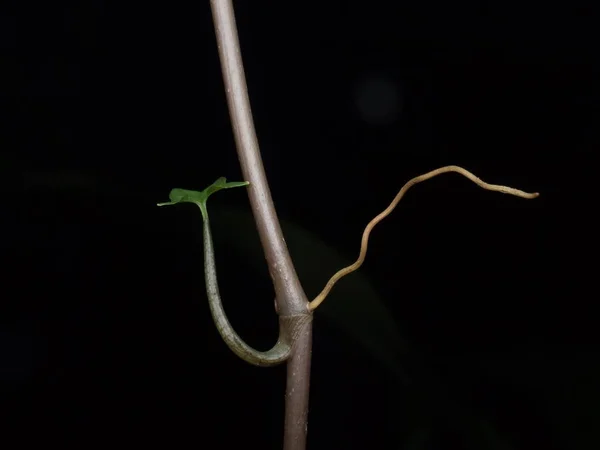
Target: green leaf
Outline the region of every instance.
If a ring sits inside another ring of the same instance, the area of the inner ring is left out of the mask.
[[[172,189],[169,195],[170,202],[157,203],[157,206],[165,206],[174,205],[180,203],[189,202],[198,205],[201,210],[204,220],[207,220],[207,216],[206,203],[209,196],[219,190],[245,186],[250,184],[246,181],[242,182],[227,182],[226,177],[220,177],[212,184],[202,191],[186,190],[187,189],[176,188]]]

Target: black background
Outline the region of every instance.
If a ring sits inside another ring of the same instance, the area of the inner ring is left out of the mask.
[[[581,2],[526,7],[512,2],[286,2],[234,2],[256,129],[279,217],[311,232],[350,262],[356,257],[362,230],[408,179],[445,164],[459,164],[489,182],[542,193],[535,201],[486,192],[457,174],[444,175],[413,188],[393,214],[375,229],[363,272],[378,290],[412,351],[397,357],[414,381],[408,388],[316,311],[308,448],[467,448],[546,449],[597,448],[598,367],[596,298],[595,165],[599,131],[595,10]],[[1,3],[0,10],[0,141],[2,273],[0,287],[0,392],[4,448],[18,448],[35,439],[57,447],[129,446],[281,448],[285,368],[259,369],[239,361],[222,343],[211,321],[204,292],[199,212],[192,207],[156,208],[174,186],[201,190],[220,176],[241,180],[224,94],[209,4],[79,1]],[[248,260],[236,258],[235,240],[221,235],[217,248],[221,287],[226,307],[240,334],[257,347],[268,348],[276,339],[272,292],[262,254]],[[209,207],[249,209],[243,188],[216,195]],[[472,426],[478,419],[492,425],[507,447],[495,438],[484,445]],[[428,440],[420,447],[406,447],[423,422],[429,426]],[[305,289],[311,298],[332,274],[323,273],[318,286]],[[238,231],[256,240],[252,228]]]

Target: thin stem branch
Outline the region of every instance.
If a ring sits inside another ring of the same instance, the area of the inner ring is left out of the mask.
[[[280,325],[279,338],[273,347],[267,351],[259,351],[250,346],[236,333],[228,319],[222,304],[218,286],[215,258],[209,218],[204,206],[203,217],[204,251],[205,282],[211,313],[217,329],[226,345],[239,357],[248,363],[258,366],[267,367],[277,365],[288,360],[291,356],[295,341],[304,331],[306,322],[311,320],[312,316],[308,314],[289,316],[279,316]]]
[[[248,193],[254,217],[266,258],[270,274],[274,284],[276,308],[280,318],[310,315],[308,301],[298,278],[283,236],[273,203],[263,166],[253,122],[233,8],[232,0],[210,0],[223,77],[238,156],[245,181],[249,181]],[[306,320],[295,341],[288,362],[288,370],[285,407],[284,450],[305,450],[306,441],[312,335],[312,320]]]
[[[370,234],[373,228],[393,211],[405,194],[412,186],[441,174],[451,172],[459,173],[484,189],[503,193],[516,196],[527,199],[532,199],[538,197],[539,193],[528,193],[509,187],[498,185],[489,184],[483,181],[467,170],[457,166],[445,166],[416,177],[408,181],[400,190],[389,206],[382,212],[370,221],[363,232],[360,251],[358,259],[351,265],[341,269],[332,276],[320,294],[315,299],[310,302],[309,307],[312,310],[316,309],[326,298],[336,283],[343,277],[357,270],[363,263],[365,259],[368,246],[368,242]]]

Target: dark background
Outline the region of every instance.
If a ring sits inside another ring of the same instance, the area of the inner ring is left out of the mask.
[[[362,230],[408,179],[448,163],[464,166],[486,181],[542,193],[532,201],[484,191],[456,174],[444,175],[413,188],[393,214],[375,229],[362,275],[372,283],[410,350],[391,356],[411,380],[408,384],[354,342],[370,337],[341,331],[339,320],[316,312],[308,448],[563,449],[598,448],[599,356],[596,344],[596,168],[592,162],[599,145],[597,12],[580,1],[525,7],[516,2],[251,2],[234,2],[257,133],[279,217],[307,231],[350,264],[357,254]],[[71,1],[2,3],[0,7],[0,153],[2,272],[0,286],[0,401],[2,448],[20,448],[35,439],[56,447],[128,446],[281,448],[285,368],[259,369],[238,360],[222,343],[211,321],[203,286],[200,213],[191,206],[158,209],[173,186],[201,190],[220,176],[241,180],[230,126],[208,3]],[[266,349],[277,339],[272,290],[262,253],[241,257],[240,243],[257,241],[253,228],[214,221],[222,294],[235,328],[255,346]],[[242,188],[217,194],[208,204],[217,213],[234,207],[249,214],[246,194]],[[332,273],[328,268],[306,284],[307,295],[314,297]],[[294,251],[319,267],[315,244]],[[369,312],[370,298],[358,305]],[[344,298],[333,296],[328,301],[343,304]]]

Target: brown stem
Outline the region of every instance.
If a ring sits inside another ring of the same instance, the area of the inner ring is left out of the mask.
[[[242,60],[233,7],[231,0],[210,0],[223,77],[238,156],[245,181],[249,181],[248,193],[254,217],[266,258],[270,274],[274,285],[278,314],[282,317],[296,316],[310,313],[308,309],[308,300],[299,281],[285,242],[275,210],[263,166],[253,122]],[[284,450],[301,450],[305,449],[310,369],[312,320],[307,320],[293,347],[288,363],[284,441]]]
[[[310,380],[310,371],[312,347],[312,321],[308,321],[304,326],[295,342],[293,352],[287,364],[287,380],[285,421],[284,428],[285,432],[284,437],[284,450],[304,450],[306,447],[307,425],[308,408]]]
[[[248,189],[250,201],[260,238],[274,285],[279,312],[284,315],[300,314],[307,311],[307,302],[283,237],[271,196],[262,161],[253,122],[238,38],[233,7],[231,0],[211,0],[211,4],[220,59],[232,126],[244,180],[250,182]]]

